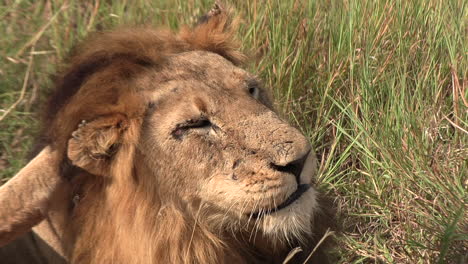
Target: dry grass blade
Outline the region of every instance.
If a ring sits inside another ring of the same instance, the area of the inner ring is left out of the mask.
[[[32,45],[34,46],[35,44],[41,37],[49,26],[54,22],[58,15],[60,13],[67,8],[69,7],[65,4],[61,6],[61,7],[51,18],[32,38],[25,44],[21,47],[15,55],[15,57],[17,57],[21,56],[25,49]]]
[[[464,129],[455,122],[449,119],[448,117],[444,115],[444,119],[445,119],[456,128],[460,130],[464,133],[468,135],[468,131]]]
[[[19,98],[6,110],[0,118],[0,122],[13,110],[14,110],[19,103],[23,100],[25,95],[27,86],[33,63],[33,59],[34,55],[33,56],[35,46],[32,46],[29,58],[28,64],[23,82],[23,83]]]
[[[297,248],[292,249],[288,254],[286,258],[284,259],[283,264],[287,264],[295,255],[303,251],[302,250],[300,247],[295,247]]]
[[[86,29],[86,31],[90,31],[91,30],[94,23],[94,21],[99,10],[100,2],[99,0],[95,2],[92,13],[87,26]]]
[[[308,256],[304,262],[304,264],[307,263],[316,251],[325,240],[327,238],[335,233],[334,231],[330,231],[328,228],[323,236],[319,241],[312,251]]]

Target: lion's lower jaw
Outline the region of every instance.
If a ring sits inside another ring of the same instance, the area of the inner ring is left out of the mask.
[[[315,211],[318,210],[317,201],[317,194],[315,188],[311,188],[302,195],[299,199],[289,206],[269,215],[263,216],[259,223],[261,231],[274,243],[285,243],[290,244],[296,241],[303,242],[305,243],[306,238],[311,235],[313,231],[312,226],[313,225],[312,221]]]

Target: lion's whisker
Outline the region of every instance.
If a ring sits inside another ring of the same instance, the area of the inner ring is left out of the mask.
[[[195,222],[192,229],[192,233],[191,234],[189,243],[186,249],[186,255],[185,253],[184,259],[186,260],[188,259],[188,255],[190,251],[190,247],[191,247],[195,232],[198,222],[198,218],[202,208],[205,202],[201,201],[196,214],[195,217]]]

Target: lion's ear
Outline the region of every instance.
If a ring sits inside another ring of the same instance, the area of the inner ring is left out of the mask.
[[[78,126],[77,130],[72,133],[72,137],[69,139],[67,153],[68,157],[73,165],[81,168],[92,174],[99,175],[104,175],[109,172],[110,163],[114,157],[123,141],[123,135],[127,129],[129,124],[125,116],[120,114],[101,117],[91,121],[87,121],[83,120]]]
[[[246,57],[240,50],[240,43],[236,38],[240,22],[239,18],[232,15],[232,10],[217,1],[211,10],[199,19],[198,23],[193,28],[183,27],[180,32],[179,35],[182,39],[191,45],[193,49],[204,50],[219,54],[237,65],[241,64],[245,61]]]
[[[216,1],[215,3],[209,11],[198,19],[196,26],[206,23],[211,19],[214,17],[215,17],[224,13],[230,13],[226,9],[220,2]]]

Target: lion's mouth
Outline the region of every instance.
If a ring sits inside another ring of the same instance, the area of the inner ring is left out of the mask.
[[[290,195],[285,201],[276,207],[272,209],[265,210],[261,210],[250,214],[249,216],[253,218],[258,218],[262,216],[274,213],[278,211],[287,207],[297,200],[310,188],[310,184],[300,184],[295,192]]]

